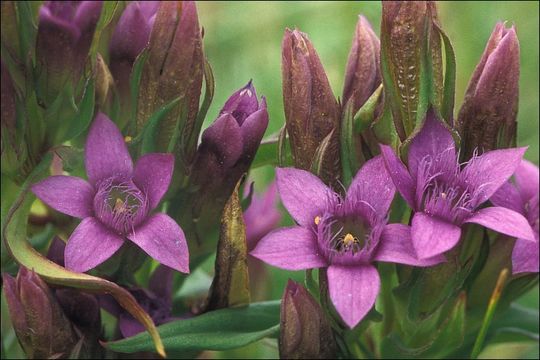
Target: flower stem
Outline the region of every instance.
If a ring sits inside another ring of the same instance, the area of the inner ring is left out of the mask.
[[[475,342],[473,349],[471,353],[471,358],[476,359],[482,349],[485,338],[497,306],[505,284],[508,277],[509,270],[505,267],[500,273],[496,284],[491,296],[483,321],[482,326],[478,335]]]

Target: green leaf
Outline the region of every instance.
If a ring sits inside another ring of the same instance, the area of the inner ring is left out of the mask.
[[[131,109],[131,122],[128,127],[130,132],[135,133],[137,127],[136,123],[137,115],[137,107],[138,101],[139,87],[141,80],[143,68],[146,61],[149,55],[147,49],[145,49],[138,55],[133,65],[132,70],[130,76],[130,83]]]
[[[91,57],[93,58],[95,57],[102,33],[105,27],[111,22],[118,7],[118,1],[104,1],[102,7],[100,18],[96,26],[92,43],[90,50]]]
[[[487,343],[495,343],[499,342],[516,341],[519,337],[520,341],[532,339],[538,341],[540,330],[540,314],[538,310],[524,307],[517,304],[512,304],[509,309],[498,316],[496,316],[489,330],[487,338]]]
[[[59,143],[72,139],[78,136],[86,130],[90,124],[93,118],[94,113],[95,97],[95,84],[93,79],[88,81],[88,82],[85,88],[83,97],[78,107],[78,111],[68,122],[69,126],[67,131]]]
[[[156,141],[158,126],[159,124],[173,108],[177,105],[180,100],[180,96],[172,101],[168,104],[162,107],[151,116],[135,139],[132,140],[131,145],[138,145],[142,140],[141,149],[141,155],[148,153],[155,152],[156,148]]]
[[[276,166],[281,163],[279,161],[280,149],[280,138],[282,131],[278,133],[270,136],[262,141],[258,149],[254,159],[251,166],[252,169],[268,165],[272,166]],[[285,157],[284,161],[287,162],[292,161],[292,157],[289,146],[284,146],[283,152],[282,156]],[[281,143],[283,145],[287,145],[287,141]]]
[[[229,308],[209,312],[193,318],[179,320],[159,326],[158,330],[168,351],[212,350],[217,351],[232,349],[240,347],[269,336],[274,336],[279,332],[280,310],[280,300],[267,302],[253,303],[246,307],[238,308]],[[149,335],[145,333],[118,341],[105,343],[104,346],[112,351],[130,353],[152,350],[152,344]]]
[[[371,126],[375,119],[375,111],[379,102],[380,97],[382,93],[383,88],[382,83],[373,93],[364,104],[358,111],[354,116],[354,128],[357,133],[361,133],[362,131],[367,130]]]
[[[435,24],[435,26],[443,40],[445,52],[445,58],[446,62],[445,69],[444,85],[443,100],[441,114],[448,124],[453,124],[453,112],[455,96],[456,70],[456,60],[454,51],[449,38],[442,29]]]
[[[35,198],[29,190],[31,185],[45,176],[52,160],[52,155],[48,154],[34,169],[22,186],[20,192],[9,211],[2,220],[2,239],[11,254],[19,264],[33,270],[49,283],[53,284],[78,288],[100,293],[107,293],[113,296],[120,304],[124,308],[144,325],[151,335],[151,348],[156,350],[160,355],[165,355],[164,348],[156,328],[151,318],[139,305],[135,299],[128,291],[109,281],[90,275],[70,271],[47,259],[33,248],[27,240],[27,221],[31,206]]]
[[[360,167],[361,164],[357,156],[358,140],[359,136],[355,132],[353,124],[353,101],[348,101],[343,112],[341,126],[341,134],[340,132],[341,139],[340,143],[341,159],[342,172],[344,184],[347,188],[350,184],[354,175]]]
[[[188,159],[190,159],[195,153],[200,132],[209,108],[213,99],[215,88],[215,81],[212,69],[209,62],[205,59],[204,65],[205,95],[194,125],[189,134],[185,134],[187,137],[182,140],[185,145],[184,149],[186,149]]]
[[[239,197],[239,192],[240,180],[237,184],[233,193],[227,202],[222,213],[220,233],[215,264],[215,275],[210,290],[207,302],[206,310],[212,310],[229,307],[249,304],[250,300],[249,281],[247,262],[247,252],[246,233],[242,210]]]
[[[323,166],[325,158],[327,155],[327,151],[329,148],[332,138],[334,135],[334,128],[321,142],[317,148],[314,155],[311,166],[311,172],[317,176],[321,178],[322,176]]]

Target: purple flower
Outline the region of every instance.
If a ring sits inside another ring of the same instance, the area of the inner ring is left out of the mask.
[[[128,290],[136,299],[143,309],[149,314],[156,325],[160,325],[176,319],[171,316],[172,308],[172,299],[173,273],[171,269],[165,266],[158,266],[149,279],[149,289],[139,288],[132,288]],[[100,305],[111,314],[118,318],[118,327],[123,337],[130,337],[146,330],[143,325],[124,309],[109,295],[104,295],[100,297]]]
[[[299,270],[323,267],[328,267],[328,277],[330,297],[335,307],[347,325],[352,328],[365,316],[374,304],[380,288],[380,279],[373,262],[380,261],[422,266],[434,265],[444,260],[442,256],[425,260],[417,260],[412,246],[409,227],[401,224],[387,224],[387,214],[395,192],[394,186],[386,171],[381,157],[377,156],[367,162],[356,175],[344,199],[335,193],[319,179],[307,171],[290,168],[277,169],[277,183],[282,202],[299,226],[277,229],[260,240],[252,255],[272,265],[289,270]]]
[[[514,175],[515,179],[515,185],[509,182],[505,183],[489,200],[496,206],[501,206],[515,211],[525,216],[533,229],[536,241],[532,242],[518,237],[513,250],[512,256],[513,274],[527,272],[539,272],[539,182],[539,168],[535,165],[525,160],[523,160],[516,170]]]
[[[415,252],[420,259],[429,258],[451,249],[458,243],[461,235],[461,226],[466,223],[476,223],[501,233],[534,241],[534,235],[527,221],[521,214],[503,207],[492,207],[478,208],[492,196],[498,188],[506,182],[519,164],[526,148],[520,148],[490,151],[474,157],[462,168],[458,162],[453,138],[450,133],[430,110],[422,130],[413,138],[408,151],[408,168],[403,164],[389,146],[381,145],[381,151],[387,168],[399,192],[415,212],[412,222],[411,234]]]
[[[132,66],[138,56],[148,44],[150,36],[160,2],[158,1],[133,1],[126,7],[115,28],[109,45],[110,59],[110,67],[114,78],[118,85],[122,95],[128,96],[129,92],[129,83]]]
[[[156,208],[169,186],[174,166],[174,157],[169,154],[147,154],[140,158],[134,167],[122,135],[114,123],[100,112],[94,121],[89,132],[85,149],[85,164],[89,181],[69,176],[51,176],[32,186],[32,191],[44,202],[56,210],[71,216],[83,219],[70,237],[65,252],[65,266],[74,271],[83,272],[93,268],[111,257],[122,245],[126,238],[133,242],[157,261],[181,272],[189,272],[188,263],[188,249],[183,231],[170,217],[163,213],[151,214],[152,210]]]
[[[272,182],[264,193],[260,195],[254,194],[252,196],[251,203],[243,215],[246,229],[246,239],[249,252],[254,249],[259,240],[272,230],[276,228],[280,221],[282,216],[277,207],[277,190],[276,183]]]
[[[102,1],[47,1],[39,9],[39,23],[36,40],[36,54],[38,73],[47,101],[53,101],[55,97],[61,90],[67,80],[77,81],[86,61],[93,37],[95,28],[100,17],[102,6]]]

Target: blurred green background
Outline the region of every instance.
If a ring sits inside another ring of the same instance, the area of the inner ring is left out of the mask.
[[[336,96],[341,96],[345,69],[358,14],[364,14],[369,20],[377,34],[380,28],[381,2],[359,1],[355,2],[330,1],[326,2],[198,2],[199,20],[205,31],[204,43],[206,54],[213,68],[216,81],[216,93],[206,121],[212,121],[229,95],[252,79],[259,95],[263,95],[267,98],[270,120],[267,135],[277,132],[284,123],[283,102],[281,88],[281,42],[285,27],[297,28],[308,34],[322,61]],[[452,41],[457,59],[456,116],[459,109],[470,77],[482,53],[493,28],[498,21],[508,21],[507,27],[515,23],[520,41],[521,57],[518,145],[530,147],[525,157],[538,164],[539,157],[539,3],[534,1],[490,2],[470,1],[438,1],[439,16],[443,27]],[[538,354],[537,345],[526,344],[518,343],[488,349],[484,356],[501,358],[514,357],[536,358]],[[271,298],[280,298],[287,277],[303,280],[303,273],[294,273],[270,269],[272,273]],[[213,356],[275,356],[275,348],[264,342],[256,346],[232,353],[218,354]],[[273,170],[268,167],[255,170],[256,190],[273,178]],[[538,308],[538,287],[520,300],[523,305]]]

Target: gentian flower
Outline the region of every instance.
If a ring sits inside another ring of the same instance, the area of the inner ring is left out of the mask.
[[[536,242],[532,242],[524,239],[518,238],[514,246],[512,254],[512,270],[514,274],[526,272],[539,272],[539,182],[539,168],[535,165],[525,160],[523,160],[516,170],[514,176],[515,180],[515,184],[507,182],[491,197],[490,201],[495,205],[511,209],[521,214],[527,218],[534,232]]]
[[[282,202],[298,225],[292,227],[277,229],[261,239],[251,255],[264,261],[269,264],[288,270],[301,270],[314,268],[327,267],[328,281],[330,297],[337,311],[348,326],[352,328],[365,316],[374,304],[380,288],[380,279],[373,262],[380,261],[422,266],[434,265],[444,260],[441,256],[425,260],[418,260],[415,256],[410,237],[410,227],[400,224],[387,224],[387,215],[395,192],[395,188],[385,169],[382,158],[378,156],[365,163],[353,180],[344,199],[336,194],[317,177],[306,171],[290,168],[277,169],[277,183]]]
[[[148,44],[150,36],[160,2],[158,1],[131,1],[122,14],[113,32],[109,46],[110,60],[110,68],[114,78],[118,85],[121,96],[125,98],[129,98],[129,82],[132,67],[137,57]]]
[[[277,208],[277,203],[278,199],[277,194],[277,187],[275,182],[272,182],[263,194],[259,195],[254,193],[249,206],[243,214],[246,230],[246,240],[249,251],[253,250],[260,239],[275,228],[279,223],[281,219],[281,214]]]
[[[62,89],[66,81],[70,79],[75,82],[79,79],[88,55],[96,26],[101,14],[102,1],[46,1],[39,9],[39,22],[36,40],[36,48],[37,70],[44,98],[51,103]]]
[[[139,288],[132,288],[127,290],[134,296],[143,309],[149,314],[156,325],[160,325],[176,319],[171,315],[172,309],[173,271],[170,268],[161,265],[156,268],[149,280],[149,289]],[[111,314],[118,318],[118,327],[123,337],[130,337],[146,330],[144,326],[124,309],[109,295],[104,295],[100,297],[100,305]]]
[[[122,245],[126,239],[132,241],[157,261],[181,272],[188,272],[188,249],[183,231],[168,215],[160,213],[150,214],[156,208],[167,189],[171,180],[174,164],[174,157],[169,154],[147,154],[140,158],[134,167],[122,135],[114,123],[103,114],[99,113],[93,123],[88,134],[85,150],[85,165],[89,181],[70,176],[51,176],[33,185],[32,190],[38,198],[54,209],[68,215],[83,219],[70,236],[65,251],[65,267],[77,272],[83,272],[93,268],[111,257]]]
[[[452,135],[436,118],[432,111],[429,111],[423,128],[412,140],[408,152],[408,167],[404,165],[389,146],[381,145],[381,152],[388,170],[399,192],[415,212],[412,222],[411,233],[413,244],[419,259],[429,258],[452,249],[459,241],[461,234],[461,226],[467,223],[475,223],[504,234],[533,241],[534,235],[527,221],[521,214],[503,207],[487,207],[479,209],[511,176],[519,164],[526,148],[519,148],[491,151],[474,157],[462,168],[459,164]]]

